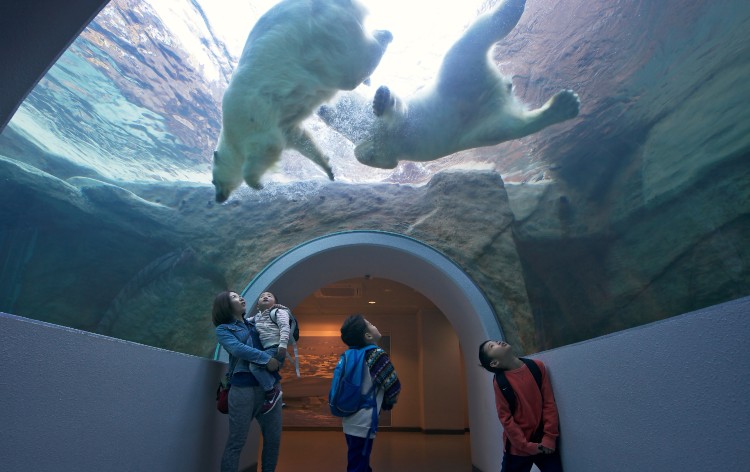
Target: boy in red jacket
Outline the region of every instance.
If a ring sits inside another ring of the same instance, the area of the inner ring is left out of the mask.
[[[497,379],[493,377],[493,383],[497,413],[503,428],[504,453],[501,472],[529,472],[533,465],[537,465],[541,472],[562,472],[562,465],[556,442],[559,435],[557,407],[544,364],[537,360],[523,360],[514,355],[510,345],[504,342],[488,340],[479,345],[479,360],[482,367],[498,376],[505,376],[507,383],[499,385]],[[511,412],[511,406],[501,390],[508,383],[515,395],[515,408]],[[526,362],[534,362],[542,385],[538,385],[534,374]]]

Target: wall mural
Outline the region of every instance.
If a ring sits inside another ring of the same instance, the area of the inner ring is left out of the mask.
[[[303,427],[340,427],[341,419],[331,415],[327,402],[334,369],[339,359],[340,354],[347,348],[338,336],[301,336],[298,344],[300,371],[300,379],[295,376],[293,368],[289,362],[284,366],[282,384],[284,405],[285,409],[283,418],[284,426]]]

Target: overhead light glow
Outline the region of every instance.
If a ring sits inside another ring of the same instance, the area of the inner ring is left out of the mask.
[[[475,17],[485,0],[456,0],[441,3],[440,8],[435,8],[434,0],[360,0],[368,10],[365,26],[369,29],[387,29],[393,33],[394,38],[371,79],[372,87],[362,86],[359,91],[370,97],[377,86],[385,84],[402,94],[408,94],[427,83],[436,73],[443,55]],[[259,17],[280,0],[226,0],[218,1],[198,0],[201,7],[209,18],[215,33],[224,40],[231,54],[238,59],[250,30]],[[185,0],[149,0],[154,8],[164,12],[165,22],[176,17],[174,10]]]

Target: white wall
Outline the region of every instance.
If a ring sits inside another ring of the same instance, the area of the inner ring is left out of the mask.
[[[188,471],[203,472],[217,470],[227,431],[227,418],[215,410],[215,389],[224,365],[210,360],[176,353],[19,317],[0,313],[0,468],[7,472],[110,471]],[[243,465],[257,462],[257,450],[249,446],[243,455]]]
[[[443,314],[438,311],[422,311],[418,317],[420,327],[418,341],[421,359],[420,368],[422,396],[421,409],[421,427],[427,432],[463,432],[467,410],[467,401],[465,395],[465,380],[458,339],[452,327]]]
[[[391,411],[391,427],[419,427],[419,406],[421,402],[421,391],[418,380],[419,362],[419,347],[416,337],[417,325],[416,316],[401,317],[397,316],[368,315],[368,319],[377,326],[381,334],[390,336],[391,346],[390,356],[399,378],[402,387],[397,406]]]
[[[750,470],[750,342],[750,297],[584,342],[545,352],[538,355],[548,366],[560,413],[561,449],[565,470],[577,472],[686,471],[729,471]]]

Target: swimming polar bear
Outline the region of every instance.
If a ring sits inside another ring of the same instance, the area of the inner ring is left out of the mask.
[[[493,145],[532,134],[554,124],[573,118],[578,115],[580,103],[577,94],[569,90],[560,91],[538,109],[528,111],[513,94],[511,81],[500,74],[495,64],[490,60],[488,52],[493,45],[508,34],[516,25],[524,10],[525,0],[505,0],[475,20],[444,56],[436,80],[404,99],[395,96],[386,85],[376,91],[370,112],[370,104],[362,97],[354,93],[341,93],[331,105],[324,105],[316,112],[326,123],[356,145],[354,152],[356,159],[363,164],[376,168],[393,169],[400,160],[417,161],[430,161],[467,149]]]
[[[340,90],[353,90],[371,75],[392,39],[391,32],[379,29],[370,34],[362,25],[367,10],[356,0],[283,0],[262,16],[250,32],[237,66],[222,99],[222,127],[213,159],[213,180],[216,202],[224,202],[243,180],[252,188],[259,189],[261,176],[278,160],[284,148],[293,148],[320,166],[333,181],[333,174],[328,158],[300,125],[320,105],[331,98]]]

